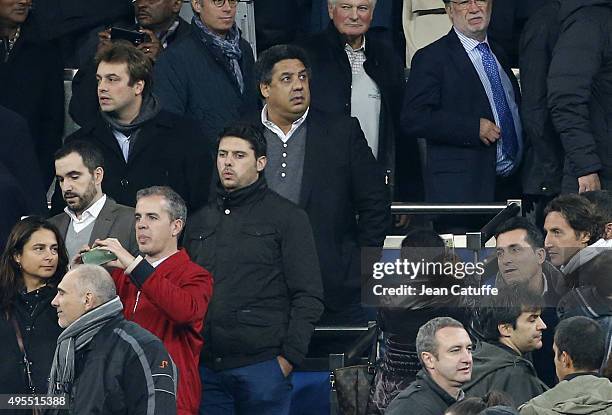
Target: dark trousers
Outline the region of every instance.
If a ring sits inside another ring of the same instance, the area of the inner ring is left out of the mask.
[[[233,369],[228,369],[216,372],[200,365],[200,374],[202,385],[202,398],[200,406],[200,415],[288,415],[290,410],[292,386],[291,380],[292,374],[285,378],[276,358],[264,362]]]

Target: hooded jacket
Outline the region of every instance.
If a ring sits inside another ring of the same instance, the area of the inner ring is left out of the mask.
[[[548,80],[548,98],[553,124],[561,139],[565,153],[564,174],[562,186],[564,191],[578,191],[577,178],[593,173],[598,173],[603,187],[607,189],[612,183],[612,158],[609,157],[612,144],[612,135],[609,127],[612,123],[612,0],[564,0],[561,5],[559,16],[561,23],[561,29],[552,57]]]
[[[473,365],[472,378],[463,388],[468,397],[481,397],[494,390],[504,392],[511,396],[517,406],[546,391],[548,387],[538,378],[533,364],[528,360],[506,346],[493,344],[485,342],[480,342],[473,351]]]
[[[528,402],[520,408],[520,415],[607,415],[612,414],[612,383],[607,379],[586,373],[576,375],[567,380],[561,381],[557,386]]]

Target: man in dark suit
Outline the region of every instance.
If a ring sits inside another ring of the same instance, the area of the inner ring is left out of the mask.
[[[210,146],[201,136],[195,123],[162,110],[158,100],[151,92],[152,63],[143,52],[125,42],[117,42],[97,54],[98,99],[101,110],[96,119],[67,138],[66,143],[79,139],[95,143],[102,151],[105,163],[105,173],[102,186],[107,194],[119,203],[135,207],[137,190],[156,185],[171,187],[183,197],[190,209],[196,209],[206,203],[212,171],[212,161]]]
[[[255,66],[260,92],[266,104],[262,112],[256,114],[255,122],[262,124],[268,147],[268,166],[265,171],[268,184],[271,189],[297,204],[307,212],[312,226],[320,263],[324,288],[325,308],[322,323],[363,323],[365,319],[360,304],[360,262],[363,248],[382,247],[390,221],[389,200],[382,169],[377,163],[355,118],[342,115],[331,115],[310,108],[310,93],[309,86],[310,68],[305,52],[297,46],[278,45],[263,53]]]
[[[496,45],[487,41],[487,30],[493,5],[493,0],[445,0],[446,10],[453,24],[451,31],[444,37],[417,52],[413,60],[401,121],[402,127],[411,137],[424,137],[427,141],[425,168],[425,192],[427,201],[440,203],[487,202],[521,196],[517,170],[521,162],[522,144],[522,132],[518,109],[519,90],[517,82]]]
[[[65,241],[70,259],[78,252],[83,245],[92,245],[97,239],[116,238],[133,253],[138,251],[135,237],[134,216],[134,209],[117,203],[102,192],[102,183],[104,175],[104,161],[102,153],[95,145],[84,141],[73,141],[61,148],[55,155],[55,167],[57,180],[63,197],[67,204],[63,213],[50,218],[50,222],[57,226]]]

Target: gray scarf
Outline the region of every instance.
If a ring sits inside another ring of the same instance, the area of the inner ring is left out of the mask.
[[[86,313],[69,325],[60,335],[58,339],[50,374],[48,394],[66,394],[70,395],[75,375],[74,371],[75,356],[75,352],[81,349],[88,344],[97,333],[112,319],[122,313],[123,307],[119,297],[117,295],[115,298],[92,310]]]
[[[101,111],[102,118],[109,123],[112,129],[120,132],[129,137],[145,123],[155,117],[160,112],[161,108],[158,100],[154,95],[149,93],[144,97],[140,111],[137,117],[129,124],[123,124],[110,114]]]

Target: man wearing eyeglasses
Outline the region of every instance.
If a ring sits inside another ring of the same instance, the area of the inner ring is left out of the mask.
[[[444,0],[446,11],[454,26],[447,35],[416,53],[414,57],[401,119],[402,128],[412,137],[425,137],[427,148],[424,173],[426,201],[437,203],[456,203],[469,202],[484,203],[521,196],[520,182],[516,173],[521,162],[523,149],[521,124],[518,110],[519,92],[518,85],[499,48],[488,40],[487,33],[494,0]]]
[[[169,111],[195,120],[199,122],[203,138],[214,144],[218,135],[225,126],[237,120],[244,111],[257,109],[259,105],[253,74],[254,58],[253,52],[248,42],[242,38],[235,22],[238,0],[190,0],[194,15],[192,22],[193,29],[191,35],[159,58],[155,66],[154,79],[154,88],[162,103],[162,107]]]

